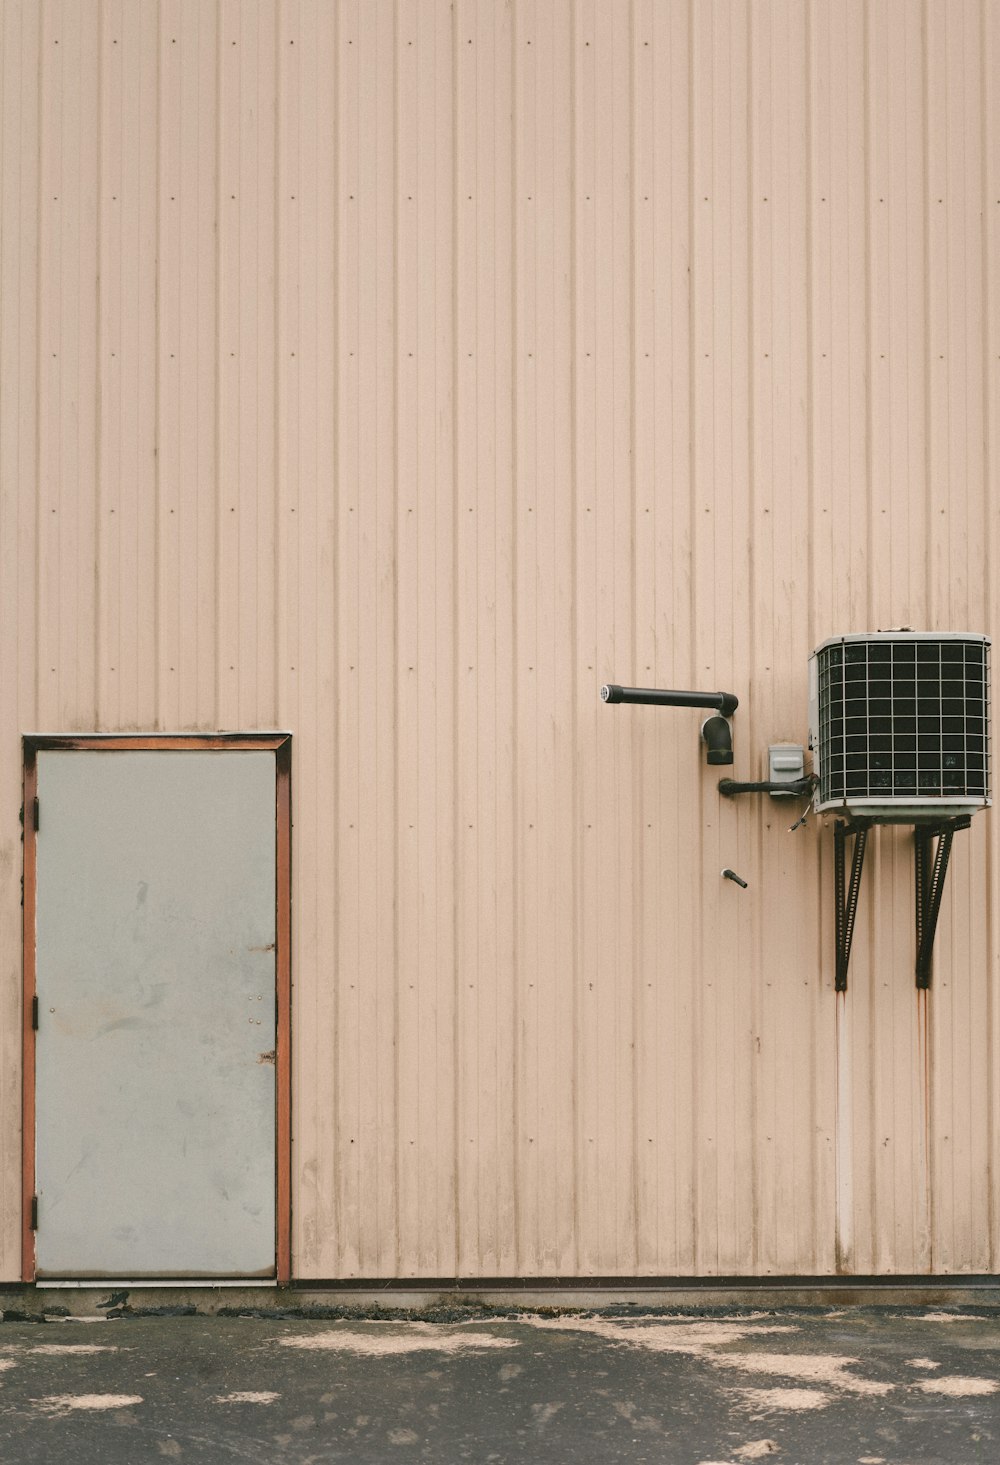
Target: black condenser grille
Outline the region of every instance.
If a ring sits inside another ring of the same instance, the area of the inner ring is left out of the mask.
[[[829,643],[817,651],[820,773],[819,804],[855,799],[878,800],[930,799],[984,801],[989,795],[989,678],[988,643],[983,637],[875,639]]]

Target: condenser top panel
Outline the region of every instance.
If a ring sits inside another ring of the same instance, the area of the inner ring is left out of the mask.
[[[888,821],[913,822],[946,818],[973,812],[990,804],[990,638],[979,634],[899,631],[847,635],[825,640],[810,660],[810,732],[818,781],[815,800],[817,811],[838,809]]]

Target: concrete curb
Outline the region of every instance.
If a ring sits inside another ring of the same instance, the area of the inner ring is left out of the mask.
[[[542,1286],[529,1284],[387,1287],[218,1285],[90,1284],[57,1287],[25,1284],[0,1289],[0,1317],[5,1321],[120,1317],[146,1315],[349,1317],[424,1317],[446,1321],[458,1316],[510,1316],[523,1311],[633,1310],[643,1312],[713,1312],[718,1310],[859,1307],[923,1308],[947,1306],[965,1311],[1000,1308],[1000,1278],[885,1281],[831,1279],[815,1283],[718,1285]]]

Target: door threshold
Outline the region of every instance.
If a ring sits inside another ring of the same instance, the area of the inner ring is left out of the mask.
[[[217,1279],[196,1277],[167,1279],[147,1278],[136,1280],[113,1278],[59,1279],[44,1277],[36,1277],[34,1286],[39,1289],[94,1289],[103,1291],[136,1289],[193,1288],[245,1288],[249,1286],[264,1288],[277,1288],[277,1279],[252,1277],[237,1279]]]

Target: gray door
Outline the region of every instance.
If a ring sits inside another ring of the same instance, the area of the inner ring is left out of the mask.
[[[36,959],[39,1024],[36,1040],[36,1110],[37,1272],[40,1277],[216,1277],[275,1274],[275,757],[270,751],[40,751],[37,758],[38,793]]]

